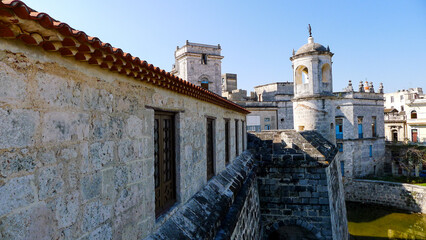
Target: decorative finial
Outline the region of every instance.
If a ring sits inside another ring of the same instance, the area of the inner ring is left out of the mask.
[[[309,23],[308,25],[309,37],[312,37],[312,32],[311,29],[312,31],[311,26]]]
[[[353,92],[353,89],[352,82],[350,79],[347,87],[346,90],[346,92]]]
[[[383,88],[383,83],[380,83],[379,89],[379,93],[384,93]]]
[[[330,52],[330,49],[328,44],[327,46],[327,50],[326,48],[327,52]]]
[[[295,50],[293,49],[292,54],[294,57],[295,53]]]
[[[374,93],[375,92],[373,84],[373,82],[370,82],[369,89],[370,93]]]
[[[364,88],[363,81],[360,81],[359,88],[359,92],[364,92]]]

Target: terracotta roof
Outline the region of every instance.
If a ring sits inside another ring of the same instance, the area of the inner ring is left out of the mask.
[[[10,39],[18,39],[29,45],[34,45],[42,48],[46,51],[56,51],[64,57],[73,57],[78,61],[84,61],[89,64],[96,65],[107,70],[138,79],[145,82],[183,94],[193,97],[197,99],[215,104],[225,108],[247,114],[249,111],[228,100],[225,99],[218,95],[175,76],[170,73],[129,54],[124,52],[119,48],[115,48],[95,37],[88,36],[85,32],[76,30],[72,28],[67,24],[54,19],[47,14],[38,12],[32,9],[21,1],[15,0],[1,0],[0,5],[0,37]]]

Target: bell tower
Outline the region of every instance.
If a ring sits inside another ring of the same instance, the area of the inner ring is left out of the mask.
[[[175,63],[171,72],[173,74],[187,81],[204,88],[219,95],[223,94],[222,93],[221,68],[221,59],[224,59],[221,55],[221,45],[211,45],[195,43],[190,42],[187,40],[185,45],[176,49],[175,54]]]
[[[289,58],[292,62],[294,87],[293,109],[294,127],[297,131],[309,130],[315,130],[322,134],[330,142],[335,143],[334,124],[334,98],[332,86],[332,59],[333,53],[331,53],[329,47],[325,47],[319,43],[315,43],[311,33],[311,29],[309,24],[309,32],[308,43],[304,45],[295,52],[293,51],[293,56]]]

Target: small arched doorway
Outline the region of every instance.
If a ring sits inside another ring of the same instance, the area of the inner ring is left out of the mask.
[[[392,130],[392,140],[393,142],[397,142],[398,140],[398,131],[396,130]]]

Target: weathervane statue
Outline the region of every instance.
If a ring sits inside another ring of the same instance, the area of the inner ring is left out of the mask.
[[[312,37],[311,26],[309,23],[308,25],[309,37]]]

